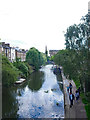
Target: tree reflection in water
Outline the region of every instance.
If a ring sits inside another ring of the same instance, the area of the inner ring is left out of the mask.
[[[8,88],[2,87],[2,118],[18,118],[19,114],[18,116],[17,112],[19,109],[19,105],[17,97],[17,95],[20,96],[22,95],[27,84],[27,82],[24,83],[24,84],[13,86],[15,87]]]
[[[62,92],[63,92],[63,83],[62,76],[59,74],[57,74],[56,77],[57,77],[57,81],[59,85]]]
[[[28,87],[33,91],[37,91],[41,88],[44,81],[44,73],[42,71],[38,71],[36,72],[30,76],[28,84]]]
[[[19,107],[18,102],[16,99],[16,93],[15,95],[16,91],[17,90],[13,90],[13,91],[12,93],[12,89],[7,88],[9,89],[6,88],[3,88],[2,91],[2,118],[18,118],[17,112],[18,110],[18,105]]]

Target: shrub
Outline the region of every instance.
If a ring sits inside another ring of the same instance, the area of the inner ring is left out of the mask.
[[[13,84],[14,84],[17,79],[18,75],[19,77],[20,72],[21,71],[19,71],[14,67],[12,63],[10,63],[8,59],[4,56],[2,56],[2,85],[5,86],[9,86]]]
[[[25,77],[27,77],[28,73],[28,67],[24,64],[26,63],[19,61],[17,61],[13,63],[14,66],[22,72]]]

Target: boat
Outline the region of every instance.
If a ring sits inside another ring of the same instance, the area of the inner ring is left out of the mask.
[[[23,78],[20,78],[19,80],[14,83],[17,84],[21,84],[23,82],[27,80]]]

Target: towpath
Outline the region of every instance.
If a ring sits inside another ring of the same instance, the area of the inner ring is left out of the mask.
[[[70,108],[69,94],[67,91],[67,87],[71,81],[71,84],[72,82],[73,87],[72,91],[75,96],[76,87],[75,83],[74,83],[72,79],[72,81],[67,79],[66,78],[63,73],[62,71],[63,84],[64,86],[64,92],[65,106],[65,118],[77,118],[75,119],[79,118],[77,119],[83,118],[81,119],[85,120],[86,117],[87,119],[85,108],[83,103],[82,102],[81,98],[80,97],[77,103],[74,99],[74,105]]]

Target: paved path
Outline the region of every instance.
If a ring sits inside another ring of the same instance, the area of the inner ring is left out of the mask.
[[[73,87],[72,91],[75,96],[76,86],[75,84],[72,79],[72,81],[68,80],[68,78],[67,80],[63,73],[62,71],[62,76],[64,88],[64,92],[65,106],[65,118],[83,118],[83,119],[87,118],[86,113],[84,106],[84,103],[83,105],[82,101],[80,97],[77,103],[74,99],[74,105],[70,108],[69,94],[67,91],[67,87],[71,81],[71,83],[72,83]]]

